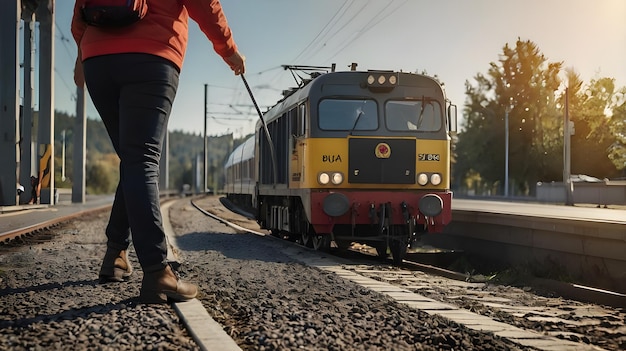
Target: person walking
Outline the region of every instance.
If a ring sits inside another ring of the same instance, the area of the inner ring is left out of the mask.
[[[88,24],[84,7],[89,0],[76,0],[71,25],[72,34],[78,47],[74,78],[76,85],[86,88],[103,122],[120,161],[120,177],[106,230],[107,246],[99,274],[100,283],[123,281],[131,275],[132,267],[128,259],[128,250],[131,239],[144,275],[141,286],[139,301],[147,303],[163,303],[169,301],[185,301],[197,297],[198,289],[195,284],[181,280],[167,261],[167,245],[161,217],[159,193],[159,165],[164,137],[167,130],[168,120],[177,90],[188,39],[188,18],[194,20],[213,45],[214,50],[237,75],[245,74],[245,57],[239,52],[220,2],[216,0],[143,0],[148,10],[140,20],[121,26],[105,27]]]

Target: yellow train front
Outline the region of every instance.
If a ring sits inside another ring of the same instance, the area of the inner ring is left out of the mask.
[[[353,242],[365,243],[375,248],[382,257],[390,248],[395,263],[401,262],[412,239],[422,232],[439,232],[451,221],[450,160],[450,128],[456,124],[455,110],[448,107],[442,86],[433,78],[419,74],[379,71],[362,72],[347,71],[321,74],[290,94],[264,115],[270,140],[261,122],[257,124],[255,155],[257,185],[254,194],[250,194],[251,205],[257,209],[257,219],[261,226],[281,235],[288,235],[318,249],[328,247],[333,240],[339,247],[347,247]]]

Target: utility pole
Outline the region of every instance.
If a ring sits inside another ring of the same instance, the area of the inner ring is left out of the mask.
[[[64,181],[66,180],[65,172],[66,158],[65,152],[66,148],[66,129],[63,129],[61,133],[62,139],[62,165],[61,180]]]
[[[0,14],[0,45],[2,49],[0,53],[0,107],[0,132],[2,136],[0,140],[0,205],[4,206],[17,205],[19,200],[16,190],[16,186],[19,180],[17,166],[20,160],[19,140],[20,136],[19,125],[19,87],[20,83],[19,72],[19,32],[21,9],[21,1],[10,0],[2,2],[2,10]]]
[[[565,205],[569,206],[573,206],[573,183],[571,180],[571,137],[574,133],[573,124],[570,120],[569,115],[569,89],[565,88],[565,100],[564,123],[563,131],[564,137],[563,160],[564,158],[563,181],[565,192]]]
[[[24,46],[23,51],[24,56],[23,65],[23,80],[24,84],[23,91],[23,106],[21,106],[21,121],[18,128],[20,133],[19,143],[20,155],[18,160],[19,166],[19,183],[24,186],[29,188],[29,190],[20,195],[20,203],[29,203],[32,196],[32,187],[31,176],[37,176],[39,160],[36,156],[36,151],[37,139],[33,137],[33,129],[35,117],[35,106],[34,102],[35,92],[35,70],[37,53],[35,40],[36,34],[36,19],[35,15],[36,3],[30,2],[22,3],[23,9],[21,17],[24,21],[24,38],[23,42]]]
[[[504,196],[507,197],[509,196],[509,113],[512,107],[508,106],[505,109],[505,171],[504,192]]]
[[[203,139],[204,147],[203,159],[204,171],[203,176],[204,182],[203,187],[203,193],[206,193],[208,188],[208,150],[207,127],[207,118],[208,113],[207,109],[208,101],[208,84],[204,84],[204,135]]]
[[[76,119],[72,135],[73,139],[73,166],[72,189],[72,203],[85,203],[86,191],[86,175],[86,123],[87,125],[86,114],[85,87],[84,85],[82,86],[77,86]]]
[[[54,0],[40,0],[36,12],[36,16],[40,24],[39,27],[40,47],[39,56],[39,80],[41,89],[39,95],[39,133],[38,140],[40,147],[44,148],[44,159],[49,152],[47,163],[44,162],[44,166],[40,163],[39,178],[39,183],[41,187],[48,186],[40,195],[40,203],[54,205],[55,203],[55,192],[54,171],[55,167],[54,156],[54,69],[55,62],[54,59],[55,14],[54,7]]]

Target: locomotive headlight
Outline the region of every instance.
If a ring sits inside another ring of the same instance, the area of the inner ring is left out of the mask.
[[[318,175],[318,182],[323,185],[327,185],[328,184],[330,180],[330,176],[326,173],[323,173],[323,172]]]
[[[397,77],[394,75],[393,75],[389,77],[389,83],[395,85],[397,81]]]
[[[332,179],[331,179],[333,184],[338,185],[342,183],[343,181],[343,175],[339,172],[334,172],[332,175]]]
[[[382,85],[385,83],[386,79],[387,78],[383,75],[382,75],[378,77],[378,82],[381,86]]]
[[[428,175],[424,173],[420,173],[418,176],[417,180],[418,184],[423,186],[427,184],[429,179]]]
[[[442,179],[440,174],[436,173],[433,173],[430,178],[431,183],[436,186],[440,184],[441,184]]]
[[[367,79],[368,84],[370,85],[374,84],[375,80],[375,77],[373,75],[369,75]]]

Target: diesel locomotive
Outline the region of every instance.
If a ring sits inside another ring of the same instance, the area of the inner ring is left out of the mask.
[[[326,72],[314,72],[296,88],[284,92],[284,98],[266,112],[256,126],[255,135],[233,150],[225,165],[225,193],[228,200],[251,211],[261,227],[270,230],[273,234],[298,240],[317,249],[327,249],[333,243],[344,249],[354,242],[364,243],[376,249],[378,255],[386,257],[389,249],[395,264],[401,263],[411,241],[426,232],[439,233],[451,220],[450,159],[450,143],[452,134],[456,131],[456,107],[447,100],[442,85],[433,77],[414,73],[387,71],[335,71],[334,67]]]

